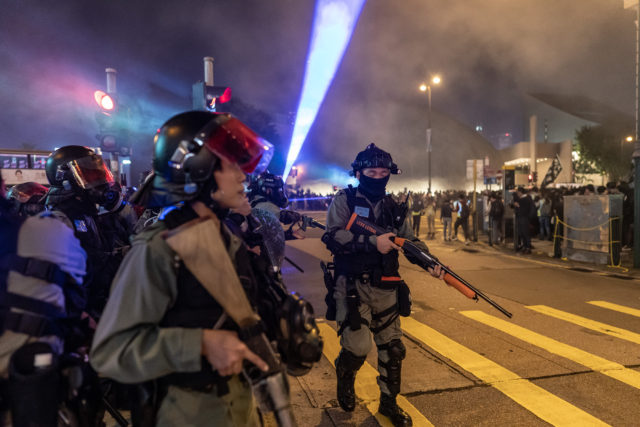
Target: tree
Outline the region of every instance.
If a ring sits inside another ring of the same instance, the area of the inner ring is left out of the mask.
[[[574,168],[577,173],[602,173],[608,175],[612,181],[616,181],[629,175],[632,167],[631,161],[633,149],[633,144],[625,141],[626,137],[632,133],[628,126],[612,119],[596,126],[584,126],[576,132],[574,148],[578,155],[578,159],[574,162]]]

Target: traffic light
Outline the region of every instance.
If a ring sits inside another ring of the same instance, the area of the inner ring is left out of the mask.
[[[110,94],[99,90],[94,92],[94,98],[99,107],[95,117],[99,127],[99,132],[96,136],[103,152],[116,153],[125,156],[131,156],[131,146],[125,128],[126,112],[124,108],[119,104],[114,94]]]
[[[533,175],[530,173],[528,176],[528,183],[532,183],[533,181]]]
[[[537,182],[537,171],[534,171],[532,177],[532,181],[535,185]]]
[[[219,104],[228,103],[231,99],[231,88],[224,86],[209,86],[204,83],[206,82],[198,82],[193,84],[192,89],[193,108],[197,110],[220,111]]]
[[[116,123],[117,103],[114,96],[97,89],[94,93],[94,98],[99,107],[95,117],[99,127],[99,133],[96,137],[100,144],[102,151],[107,152],[118,152],[118,147],[116,135],[117,127]]]

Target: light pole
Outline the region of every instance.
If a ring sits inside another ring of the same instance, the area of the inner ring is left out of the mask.
[[[422,92],[427,92],[428,103],[427,126],[426,135],[426,139],[428,162],[428,193],[431,193],[431,177],[432,173],[431,162],[431,154],[432,150],[431,139],[431,135],[432,131],[431,126],[431,85],[437,85],[441,83],[441,78],[437,75],[432,77],[428,84],[426,83],[422,83],[419,88]]]

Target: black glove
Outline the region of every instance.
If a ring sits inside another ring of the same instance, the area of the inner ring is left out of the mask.
[[[279,218],[280,222],[286,224],[286,225],[294,223],[299,221],[302,219],[302,215],[294,211],[290,210],[281,210],[280,213]]]

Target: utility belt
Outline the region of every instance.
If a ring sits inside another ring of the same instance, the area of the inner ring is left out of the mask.
[[[372,271],[366,271],[356,275],[351,274],[346,276],[347,280],[346,298],[347,306],[347,316],[340,326],[337,335],[341,335],[346,327],[350,327],[354,331],[359,329],[364,324],[374,333],[378,333],[392,324],[398,316],[408,317],[411,313],[411,308],[412,302],[409,288],[399,275],[393,276],[383,276],[380,269],[376,269]],[[391,315],[381,326],[374,327],[361,317],[359,312],[360,298],[356,286],[356,280],[358,280],[363,284],[367,284],[375,288],[392,291],[396,290],[396,303],[380,312],[372,314],[372,321],[380,321],[385,317]]]
[[[215,372],[205,358],[202,362],[203,369],[199,372],[179,373],[170,374],[158,380],[159,385],[163,388],[168,388],[168,386],[175,386],[192,391],[204,393],[210,393],[215,390],[217,395],[220,397],[229,393],[228,381],[232,378],[228,376],[220,376],[216,370]]]

